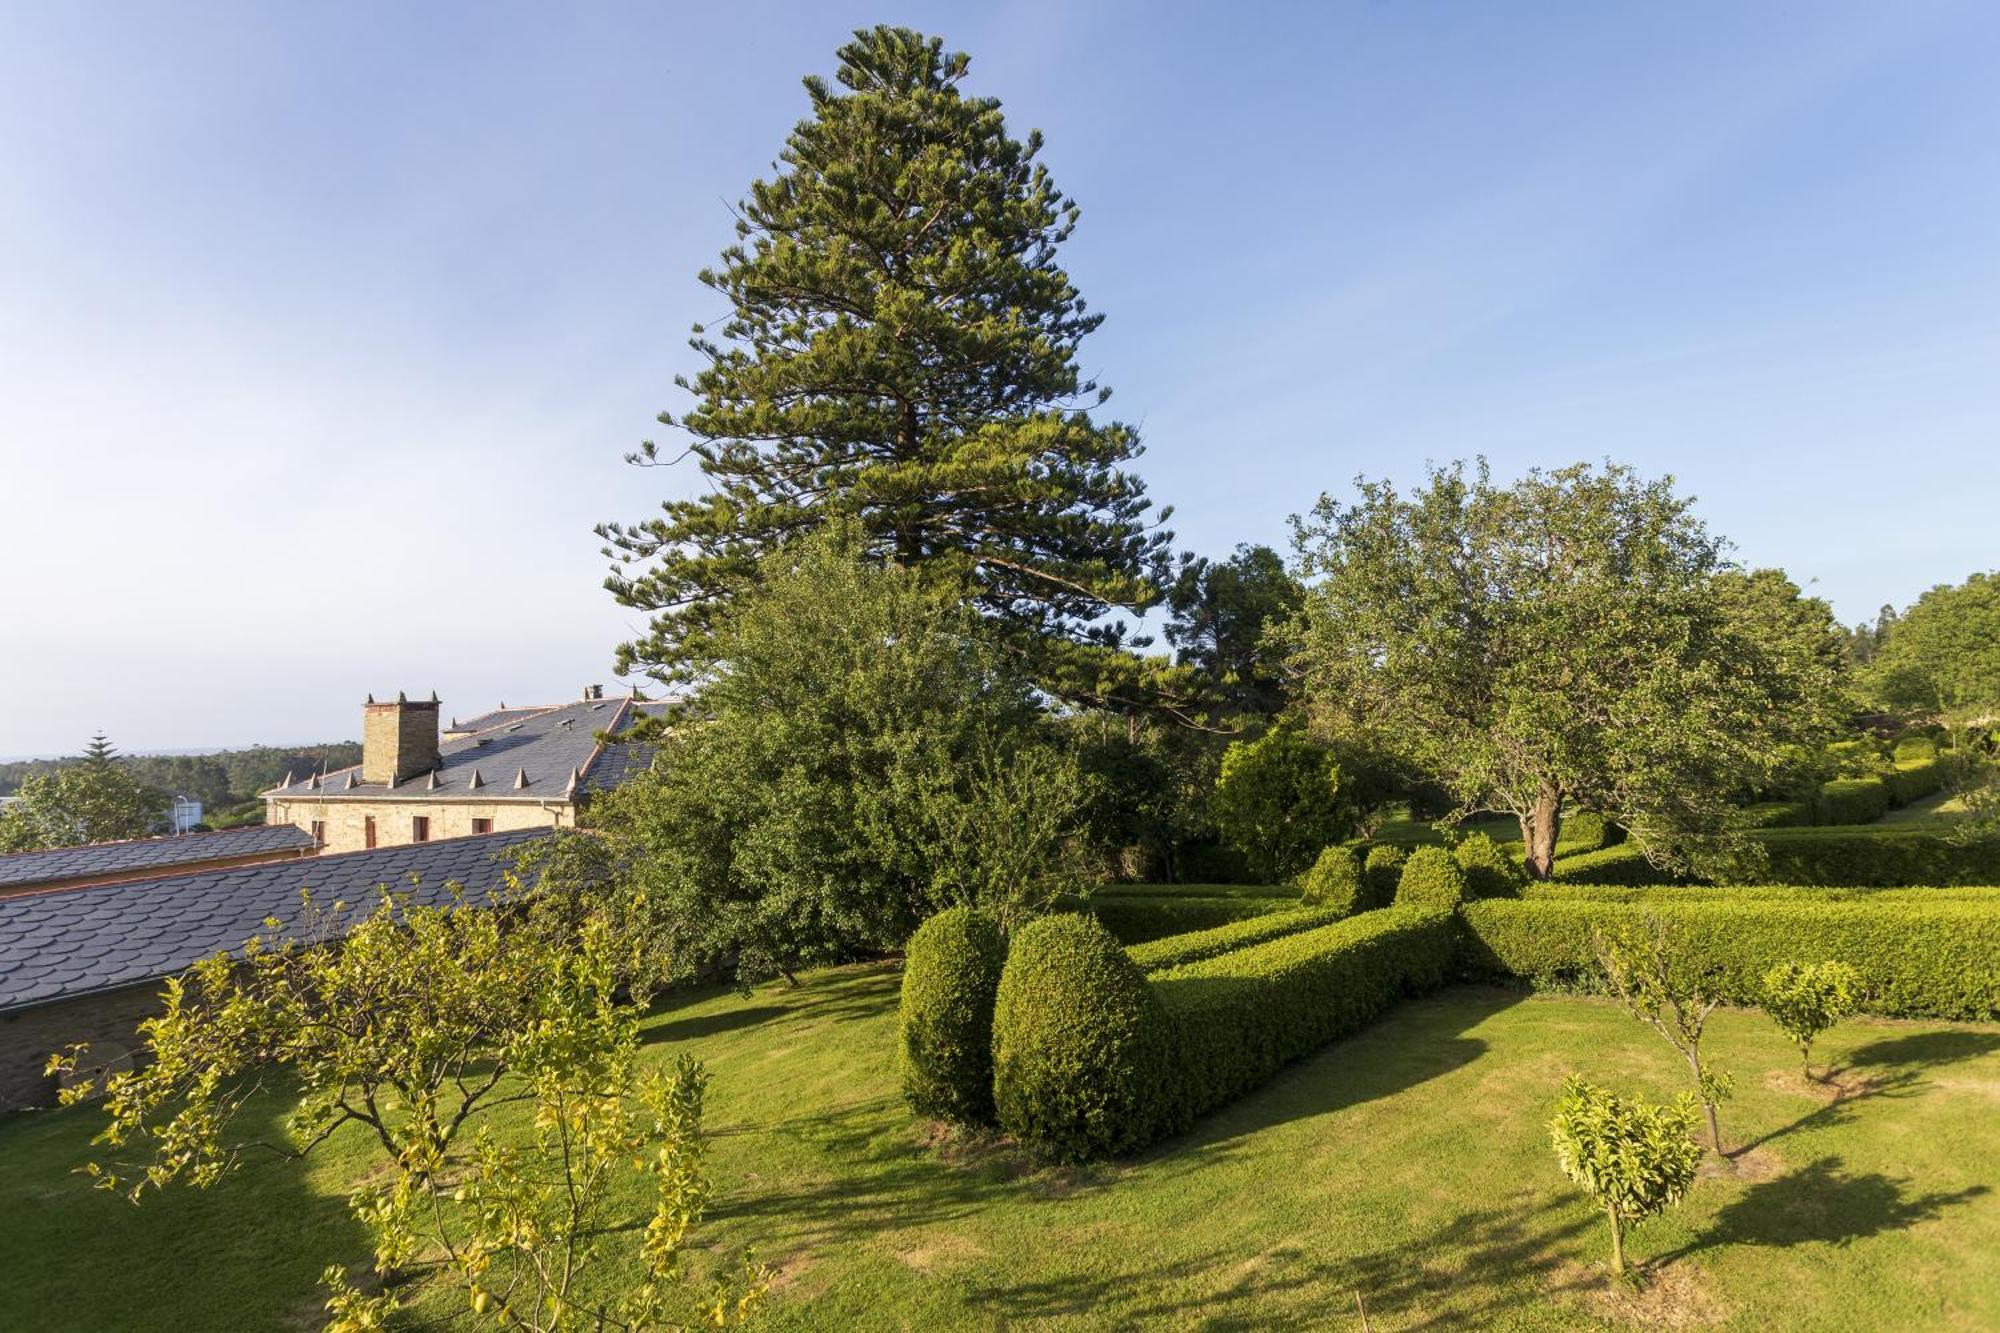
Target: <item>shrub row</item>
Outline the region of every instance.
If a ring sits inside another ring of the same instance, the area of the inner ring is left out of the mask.
[[[1991,900],[1836,901],[1743,896],[1731,889],[1732,897],[1676,902],[1663,893],[1642,901],[1609,901],[1583,897],[1468,902],[1461,914],[1467,931],[1466,968],[1475,975],[1523,978],[1539,984],[1594,985],[1599,981],[1592,932],[1655,918],[1668,924],[1697,955],[1717,968],[1723,1000],[1755,1004],[1763,974],[1778,962],[1835,958],[1856,967],[1867,980],[1867,1010],[1888,1016],[1986,1020],[2000,1015],[2000,912]]]
[[[994,1099],[1000,1126],[1040,1152],[1056,1160],[1082,1160],[1131,1152],[1187,1126],[1194,1117],[1261,1083],[1280,1067],[1364,1023],[1403,994],[1436,986],[1448,971],[1455,939],[1449,911],[1401,908],[1368,913],[1172,968],[1149,978],[1103,927],[1085,917],[1065,915],[1033,921],[1016,934],[999,984],[993,1023]]]
[[[990,1123],[993,1118],[992,1020],[999,979],[1006,960],[1006,944],[994,920],[967,907],[957,907],[939,913],[922,924],[908,942],[902,983],[899,1030],[899,1071],[905,1098],[918,1113],[963,1123]]]
[[[1753,835],[1769,858],[1760,878],[1769,883],[1812,886],[1877,887],[2000,884],[2000,837],[1964,841],[1919,828],[1855,827],[1768,828]],[[1679,876],[1650,864],[1636,845],[1627,844],[1556,862],[1552,878],[1558,882],[1637,886],[1675,883]]]
[[[1521,896],[1531,900],[1576,900],[1622,902],[1719,902],[1771,899],[1811,902],[1861,901],[1874,903],[1959,901],[1976,902],[2000,902],[2000,886],[1815,886],[1772,884],[1715,886],[1680,885],[1629,886],[1544,883],[1527,885]]]
[[[1214,897],[1164,894],[1155,896],[1121,894],[1092,897],[1087,910],[1123,944],[1132,945],[1195,931],[1200,931],[1277,912],[1295,910],[1301,905],[1298,897],[1244,896]]]
[[[1757,835],[1769,858],[1765,879],[1776,884],[1847,886],[1977,885],[2000,883],[2000,838],[1960,841],[1938,833],[1889,827],[1880,829],[1853,828],[1776,829]]]
[[[1889,772],[1876,776],[1831,780],[1808,801],[1766,802],[1744,808],[1745,824],[1755,829],[1872,824],[1892,809],[1901,808],[1942,789],[1945,767],[1930,753],[1900,759]]]
[[[1167,1109],[1173,1117],[1159,1132],[1176,1132],[1202,1114],[1264,1083],[1285,1065],[1362,1026],[1402,996],[1437,987],[1450,969],[1456,933],[1450,911],[1404,907],[1371,912],[1328,926],[1155,975],[1153,984],[1172,1026]]]
[[[1322,906],[1270,913],[1215,928],[1161,938],[1127,948],[1127,953],[1142,970],[1150,973],[1197,962],[1274,939],[1337,922],[1349,914],[1339,908]]]

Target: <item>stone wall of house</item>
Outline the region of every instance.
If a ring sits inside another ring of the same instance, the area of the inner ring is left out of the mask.
[[[375,817],[377,848],[411,844],[414,816],[429,819],[429,841],[473,835],[475,819],[491,819],[490,833],[524,829],[575,826],[575,806],[567,802],[480,802],[468,801],[430,802],[406,799],[392,801],[281,799],[267,800],[267,824],[290,823],[311,833],[314,821],[322,822],[323,853],[341,853],[366,849],[366,819]]]
[[[129,1067],[132,1052],[139,1047],[138,1022],[159,1010],[159,982],[136,986],[0,1015],[0,1112],[57,1103],[58,1081],[42,1072],[50,1055],[80,1042],[92,1045],[88,1066]]]

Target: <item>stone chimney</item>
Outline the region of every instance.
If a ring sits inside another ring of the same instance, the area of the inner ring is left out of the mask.
[[[393,703],[376,703],[370,695],[364,706],[363,748],[361,776],[364,783],[395,785],[434,770],[439,764],[439,702],[434,693],[428,701],[408,701],[400,692]]]

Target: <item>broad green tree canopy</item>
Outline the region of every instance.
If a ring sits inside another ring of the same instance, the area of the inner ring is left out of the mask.
[[[1483,463],[1435,470],[1407,497],[1386,482],[1360,481],[1352,504],[1325,497],[1296,533],[1309,590],[1293,657],[1316,713],[1355,723],[1403,750],[1411,764],[1445,784],[1464,812],[1508,812],[1521,819],[1531,873],[1548,875],[1564,806],[1576,802],[1617,816],[1656,855],[1716,849],[1716,831],[1728,828],[1732,791],[1769,766],[1777,746],[1823,736],[1839,716],[1840,655],[1829,612],[1775,572],[1739,573],[1669,479],[1645,481],[1626,466],[1579,464],[1496,486]]]

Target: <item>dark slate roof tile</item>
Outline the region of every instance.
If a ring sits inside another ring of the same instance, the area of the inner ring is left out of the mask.
[[[169,873],[177,866],[268,852],[308,850],[314,845],[309,833],[293,825],[261,825],[247,828],[90,844],[66,848],[0,855],[0,888],[21,888],[52,881],[153,870]]]
[[[309,886],[321,909],[339,898],[361,913],[371,909],[380,885],[407,890],[411,871],[420,877],[412,900],[432,904],[448,901],[447,883],[457,882],[474,897],[500,886],[506,850],[549,834],[547,829],[533,829],[105,885],[33,892],[0,899],[0,1011],[39,1005],[95,991],[159,980],[219,951],[238,951],[247,939],[263,932],[265,918],[277,918],[281,931],[297,928],[301,915],[301,889]]]

